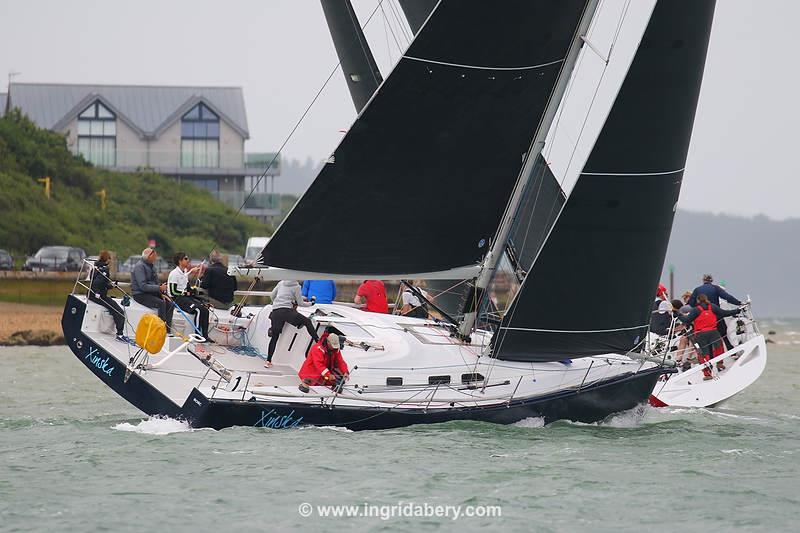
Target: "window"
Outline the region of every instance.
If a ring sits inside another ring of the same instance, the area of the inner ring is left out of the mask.
[[[337,330],[338,329],[340,333],[346,337],[365,338],[369,338],[373,337],[369,332],[360,326],[356,324],[352,323],[341,322],[337,322],[333,324]]]
[[[219,180],[216,178],[193,178],[191,179],[187,179],[186,182],[190,183],[200,188],[205,189],[213,193],[219,192]]]
[[[181,166],[192,168],[210,168],[219,167],[219,134],[220,130],[219,117],[205,105],[201,103],[194,107],[183,116],[181,122]]]
[[[484,376],[479,373],[463,373],[461,377],[462,384],[468,385],[469,384],[484,381]]]
[[[99,166],[116,166],[116,116],[100,102],[96,101],[83,111],[78,117],[78,152],[88,161]]]

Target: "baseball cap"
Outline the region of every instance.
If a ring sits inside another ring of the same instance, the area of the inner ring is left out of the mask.
[[[333,333],[332,333],[328,335],[327,339],[329,346],[335,349],[339,349],[340,347],[340,340],[338,335]]]

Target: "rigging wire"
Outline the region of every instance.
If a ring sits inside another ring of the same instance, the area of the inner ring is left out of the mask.
[[[384,32],[386,43],[387,54],[389,57],[390,64],[394,63],[393,53],[391,47],[389,39],[389,35],[388,22],[384,12],[383,22],[384,20]]]
[[[238,217],[244,207],[267,174],[295,133],[325,89],[341,65],[340,59],[333,68],[317,92],[294,125],[286,137],[273,157],[266,166],[265,170],[258,178],[236,212],[233,218]],[[373,9],[364,25],[364,29],[368,25],[381,6],[384,0],[379,0],[379,4]],[[210,251],[216,250],[218,243],[215,240]],[[372,72],[373,76],[376,73]]]
[[[551,138],[554,140],[559,129],[561,120],[564,114],[565,109],[575,83],[575,75],[569,81],[564,97],[558,111],[558,116],[555,122]],[[587,53],[581,53],[575,68],[573,71],[577,73],[579,70]],[[597,17],[591,21],[586,33],[587,39],[597,23]],[[550,145],[545,147],[547,155],[542,154],[546,160],[548,160],[553,148],[553,143],[550,143]],[[605,0],[601,0],[597,12],[601,10],[605,4]]]
[[[608,65],[611,58],[611,54],[620,32],[622,24],[627,15],[628,9],[630,5],[630,0],[627,0],[624,9],[622,13],[609,49],[608,59],[605,63],[599,79],[597,83],[588,109],[585,115],[579,131],[578,137],[575,142],[563,176],[560,184],[562,188],[571,167],[579,143],[582,137],[590,115],[603,81],[608,69]]]
[[[392,13],[397,24],[399,33],[401,33],[404,38],[405,43],[406,47],[410,44],[414,37],[409,26],[404,22],[405,18],[400,15],[399,10],[400,9],[396,4],[396,0],[389,0],[388,4],[389,8]]]
[[[384,9],[383,4],[383,0],[379,4],[383,17],[395,43],[398,49],[398,53],[402,55],[403,49],[400,44],[389,20]]]

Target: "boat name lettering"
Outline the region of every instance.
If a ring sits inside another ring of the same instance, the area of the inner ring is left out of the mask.
[[[273,408],[267,412],[261,411],[261,418],[253,425],[256,427],[260,427],[276,429],[294,428],[300,426],[303,419],[303,417],[294,417],[295,411],[293,410],[285,415],[278,414]]]
[[[102,372],[110,377],[115,367],[113,366],[109,366],[110,356],[102,360],[101,355],[98,355],[99,351],[98,348],[90,347],[86,356],[85,355],[85,359],[89,361],[89,363]]]

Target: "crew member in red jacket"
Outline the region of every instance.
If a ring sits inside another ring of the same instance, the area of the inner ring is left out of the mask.
[[[358,288],[354,301],[357,305],[364,305],[363,310],[368,312],[383,313],[388,313],[388,305],[385,286],[381,280],[365,280]]]
[[[340,351],[340,341],[339,336],[333,333],[324,333],[318,342],[312,346],[299,372],[299,376],[302,382],[298,388],[303,392],[309,392],[309,386],[320,385],[332,387],[336,385],[337,379],[341,377],[346,381],[349,377],[349,371]]]
[[[694,335],[695,341],[699,346],[700,357],[699,361],[702,365],[712,358],[725,352],[717,326],[718,321],[727,316],[733,316],[742,312],[741,308],[725,310],[710,302],[708,297],[704,294],[700,294],[697,299],[698,304],[688,315],[677,317],[686,324],[692,323],[694,328]],[[704,380],[712,379],[711,372],[707,365],[703,368]],[[724,363],[721,359],[717,364],[717,369],[721,371],[725,369]]]

